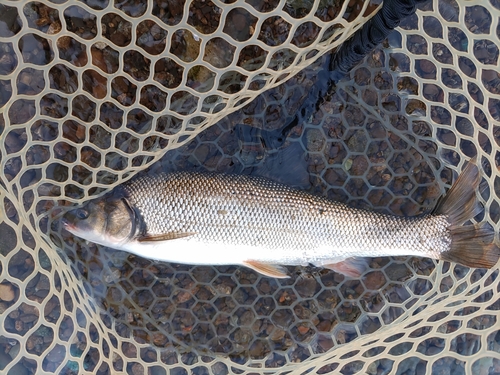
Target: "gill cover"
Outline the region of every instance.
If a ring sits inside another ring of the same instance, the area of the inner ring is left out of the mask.
[[[79,237],[108,246],[112,246],[130,241],[141,232],[143,224],[140,215],[129,202],[123,189],[119,188],[100,198],[89,202],[82,207],[68,212],[63,216],[63,223],[67,230]]]

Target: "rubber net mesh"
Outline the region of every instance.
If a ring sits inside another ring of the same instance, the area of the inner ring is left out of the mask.
[[[486,271],[420,258],[373,258],[362,280],[353,280],[323,269],[289,268],[292,278],[278,281],[239,267],[189,266],[155,262],[76,239],[60,228],[58,219],[64,208],[97,196],[141,172],[190,168],[267,175],[353,205],[399,215],[415,215],[430,210],[469,158],[477,155],[485,173],[479,193],[486,211],[477,218],[499,230],[500,152],[499,2],[435,1],[422,7],[335,87],[326,88],[323,67],[329,63],[325,53],[345,40],[376,11],[377,3],[350,1],[238,1],[228,4],[217,1],[66,1],[36,2],[3,0],[0,7],[0,367],[4,374],[251,374],[258,373],[425,374],[491,374],[500,372],[500,298],[499,267]],[[294,125],[286,136],[273,137],[284,124]]]

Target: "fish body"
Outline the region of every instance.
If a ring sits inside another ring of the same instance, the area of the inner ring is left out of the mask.
[[[492,267],[499,258],[499,249],[492,243],[493,231],[475,226],[459,226],[480,211],[476,201],[474,188],[479,182],[479,172],[476,164],[471,163],[433,214],[410,218],[393,216],[354,208],[259,177],[210,173],[182,172],[141,177],[120,186],[111,193],[66,214],[63,220],[65,228],[77,236],[97,243],[152,259],[186,264],[245,265],[269,276],[286,278],[286,272],[280,265],[313,265],[331,268],[350,276],[360,276],[366,266],[361,257],[408,255],[451,260],[475,267]],[[476,249],[477,256],[470,259],[464,243],[469,251]]]

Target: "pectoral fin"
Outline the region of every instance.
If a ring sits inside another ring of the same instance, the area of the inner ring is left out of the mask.
[[[173,240],[181,238],[185,238],[197,234],[193,232],[182,233],[184,232],[169,232],[169,233],[154,235],[145,235],[138,238],[137,241],[142,243],[143,242],[151,242],[164,241]]]
[[[279,278],[289,278],[284,268],[278,265],[264,263],[252,260],[248,260],[243,262],[244,265],[256,271],[257,272],[270,277]]]
[[[348,258],[342,261],[334,263],[324,264],[322,266],[349,277],[356,278],[360,278],[368,266],[368,261],[364,258],[359,258],[351,257],[353,258]]]

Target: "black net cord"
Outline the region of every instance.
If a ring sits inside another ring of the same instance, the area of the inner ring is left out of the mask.
[[[385,0],[382,7],[376,15],[366,23],[348,40],[339,47],[332,56],[330,67],[331,72],[330,79],[335,83],[348,74],[352,68],[358,64],[361,60],[387,37],[400,23],[405,18],[415,13],[417,4],[426,2],[429,0]]]

